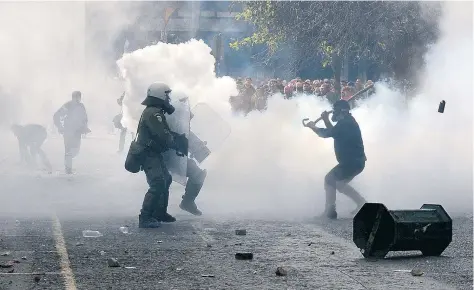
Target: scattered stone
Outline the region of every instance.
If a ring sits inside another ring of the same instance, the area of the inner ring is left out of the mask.
[[[127,269],[136,269],[136,267],[128,266],[124,267]]]
[[[288,234],[284,235],[288,237],[291,236],[291,233],[287,233]]]
[[[253,253],[236,253],[235,255],[235,259],[240,260],[252,260],[253,258]]]
[[[20,261],[16,259],[14,260],[12,260],[12,262],[17,264],[21,262]]]
[[[419,269],[412,269],[411,271],[411,275],[414,276],[421,276],[425,273],[421,270]]]
[[[124,253],[127,254],[130,252],[128,250],[124,250]]]
[[[14,273],[14,268],[11,268],[11,269],[6,272],[8,273]]]
[[[242,236],[245,235],[246,235],[246,230],[244,229],[237,229],[239,230],[235,230],[235,234],[238,235]]]
[[[1,256],[8,256],[12,253],[9,251],[5,251],[7,252],[2,252],[0,255]]]
[[[331,251],[330,254],[333,255],[336,253],[333,251]]]
[[[0,268],[9,268],[13,267],[13,261],[8,261],[0,264]]]
[[[81,246],[85,244],[82,242],[78,242],[77,241],[76,246]]]
[[[176,271],[181,271],[183,269],[181,268],[176,268]]]
[[[211,248],[213,246],[209,243],[207,243],[206,246],[207,248]]]
[[[277,276],[287,276],[287,270],[285,268],[281,267],[277,267],[276,272],[275,272]]]
[[[158,243],[162,243],[164,242],[160,240],[158,241],[156,242]]]
[[[310,246],[314,243],[312,242],[311,242],[307,245]]]
[[[119,229],[122,233],[127,234],[129,234],[129,227],[127,226],[122,226],[124,227],[120,227]]]
[[[244,244],[242,243],[235,243],[236,246],[242,246]]]
[[[109,267],[120,267],[120,265],[116,258],[109,258],[107,261]]]
[[[210,277],[214,278],[215,276],[211,274],[202,274],[201,277]]]
[[[106,252],[102,250],[102,251],[99,252],[101,256],[103,256],[107,253]]]
[[[28,257],[24,256],[20,258],[23,260],[27,260],[27,258]]]
[[[38,275],[35,275],[34,277],[34,281],[38,283],[41,279],[42,278]]]
[[[193,231],[192,234],[197,234],[197,232],[195,231]]]

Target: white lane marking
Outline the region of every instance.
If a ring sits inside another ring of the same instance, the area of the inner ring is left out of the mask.
[[[53,217],[53,232],[55,240],[55,245],[58,253],[60,257],[60,262],[61,272],[64,278],[65,282],[66,290],[77,290],[76,284],[75,282],[74,275],[71,268],[66,246],[59,219],[55,214]]]

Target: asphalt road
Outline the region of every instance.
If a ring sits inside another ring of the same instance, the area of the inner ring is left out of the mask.
[[[136,215],[146,187],[141,180],[138,184],[120,183],[128,174],[110,169],[110,164],[121,164],[115,154],[93,153],[85,141],[83,150],[90,150],[91,159],[76,162],[78,173],[71,177],[63,175],[59,170],[50,175],[37,171],[30,171],[15,167],[11,159],[2,165],[0,176],[2,186],[0,224],[0,263],[4,268],[0,268],[0,289],[230,289],[472,289],[472,214],[455,216],[453,220],[453,241],[441,257],[423,257],[416,253],[391,254],[384,260],[366,261],[352,242],[351,219],[344,219],[333,222],[324,222],[320,220],[280,221],[249,218],[215,217],[211,216],[193,217],[178,209],[179,198],[173,198],[169,209],[178,219],[177,223],[163,225],[161,229],[147,230],[138,229]],[[253,252],[253,260],[237,260],[234,255],[239,252]],[[98,231],[103,235],[95,238],[83,237],[82,230]],[[417,278],[406,272],[414,268],[420,268],[425,274]],[[121,267],[108,267],[109,258],[116,258]],[[287,276],[277,276],[275,272],[278,266],[287,270]],[[235,234],[236,229],[246,229],[246,235],[240,236]],[[128,226],[129,233],[125,234],[118,228]],[[61,164],[61,160],[52,158],[53,164]],[[123,192],[139,192],[128,196]],[[109,141],[95,141],[104,142],[104,146],[109,146]],[[173,197],[181,195],[173,192]]]

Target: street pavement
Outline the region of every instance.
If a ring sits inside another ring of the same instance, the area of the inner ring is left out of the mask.
[[[293,221],[213,216],[194,217],[178,209],[178,205],[181,187],[173,187],[170,210],[179,220],[174,224],[165,224],[159,229],[138,229],[137,213],[146,188],[144,177],[129,183],[120,182],[129,177],[128,173],[110,168],[120,167],[122,161],[112,149],[110,154],[93,151],[98,146],[115,148],[115,139],[84,140],[82,154],[89,154],[87,160],[76,160],[77,174],[67,177],[58,169],[50,175],[44,172],[23,169],[14,164],[15,150],[1,152],[10,156],[0,166],[0,181],[2,185],[0,212],[0,266],[0,289],[243,289],[472,289],[472,212],[453,217],[453,241],[441,257],[423,257],[418,253],[392,253],[384,260],[365,260],[352,242],[352,219],[345,219],[329,222],[317,219]],[[60,140],[51,140],[48,153],[57,168],[61,168]],[[253,260],[237,260],[235,253],[253,253]],[[83,230],[100,231],[101,237],[83,237]],[[116,258],[120,267],[108,267],[109,258]],[[408,272],[415,268],[422,270],[425,275],[413,276]],[[276,275],[277,266],[287,270],[285,277]],[[237,229],[246,229],[246,235],[235,235]],[[120,227],[127,227],[129,233],[122,233]]]

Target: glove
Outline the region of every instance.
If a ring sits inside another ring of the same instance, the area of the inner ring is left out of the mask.
[[[176,134],[174,137],[174,148],[177,152],[178,153],[182,154],[182,156],[187,156],[188,154],[188,138],[184,135],[186,134]]]

